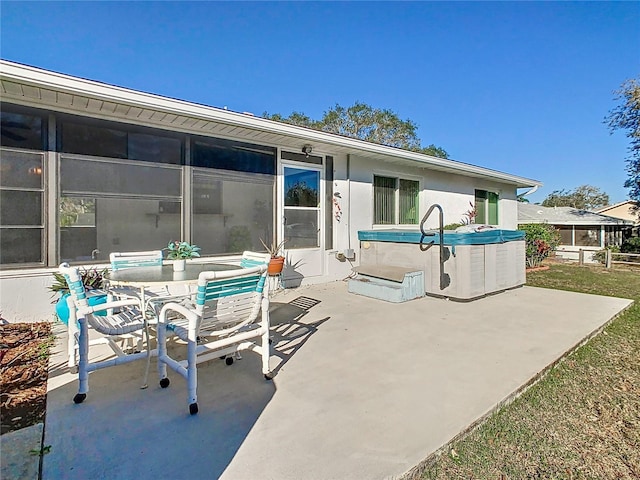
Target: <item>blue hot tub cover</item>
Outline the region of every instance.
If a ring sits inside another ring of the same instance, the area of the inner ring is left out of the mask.
[[[501,243],[512,241],[524,240],[526,232],[517,230],[489,229],[477,232],[457,232],[445,231],[443,237],[443,243],[450,246],[463,245],[479,245]],[[420,243],[421,235],[420,231],[393,229],[385,230],[364,230],[358,231],[358,239],[361,241],[376,241],[402,243],[412,243],[416,244]],[[433,230],[428,232],[435,234],[432,236],[428,236],[424,239],[424,243],[429,243],[433,241],[436,245],[440,242],[438,230]]]

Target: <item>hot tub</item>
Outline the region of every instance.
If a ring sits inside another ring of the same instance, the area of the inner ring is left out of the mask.
[[[420,249],[421,232],[417,231],[391,229],[387,230],[370,230],[357,232],[360,243],[360,264],[366,266],[390,265],[414,268],[424,271],[425,294],[446,297],[458,300],[471,300],[489,294],[520,286],[525,283],[525,250],[524,231],[495,229],[465,233],[445,231],[443,235],[443,272],[440,268],[440,234],[436,231],[426,232],[432,235],[423,239],[423,243],[434,243],[425,252]]]

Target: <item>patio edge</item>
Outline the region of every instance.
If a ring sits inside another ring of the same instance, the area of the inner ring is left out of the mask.
[[[499,402],[495,406],[453,437],[439,448],[431,453],[421,462],[396,478],[398,480],[421,480],[423,474],[429,466],[430,468],[440,456],[450,450],[451,446],[458,441],[465,438],[482,425],[493,415],[510,404],[545,377],[548,373],[581,347],[600,334],[615,320],[621,316],[635,304],[635,301],[630,299],[623,299],[631,302],[600,326],[587,335],[581,340],[568,349],[555,360],[536,374],[527,382]]]

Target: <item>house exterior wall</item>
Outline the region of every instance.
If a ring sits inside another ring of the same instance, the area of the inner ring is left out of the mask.
[[[37,109],[43,120],[43,138],[49,138],[39,150],[3,143],[3,148],[33,153],[42,157],[40,172],[44,179],[41,198],[43,259],[28,263],[2,265],[0,272],[0,311],[2,318],[12,321],[39,321],[52,319],[51,293],[47,290],[60,257],[60,244],[65,242],[59,222],[61,196],[90,198],[96,190],[80,188],[62,189],[62,167],[72,160],[89,167],[89,178],[103,180],[94,170],[100,161],[106,164],[130,167],[135,158],[141,168],[172,169],[176,172],[175,191],[168,193],[166,188],[140,196],[129,202],[131,191],[105,191],[96,216],[109,220],[119,215],[125,219],[118,223],[102,225],[95,238],[95,261],[91,247],[69,256],[70,260],[89,263],[106,262],[109,252],[148,249],[149,245],[141,245],[140,234],[160,243],[152,248],[159,248],[177,237],[197,243],[200,231],[214,244],[222,245],[229,241],[222,227],[253,225],[255,215],[253,197],[244,194],[253,187],[241,179],[222,194],[221,203],[234,205],[233,214],[205,212],[211,219],[197,224],[193,218],[174,211],[160,216],[159,202],[182,203],[182,212],[190,212],[188,200],[193,192],[190,174],[200,168],[191,163],[198,139],[245,142],[273,150],[277,162],[281,162],[281,151],[300,152],[301,144],[314,143],[314,155],[333,156],[333,178],[330,192],[334,193],[333,208],[325,207],[324,216],[331,219],[332,241],[321,253],[322,275],[302,280],[304,284],[344,279],[359,262],[358,231],[373,229],[373,176],[377,174],[418,180],[420,184],[419,205],[420,218],[433,203],[443,206],[445,223],[460,222],[473,203],[475,189],[499,193],[498,220],[500,228],[515,229],[517,225],[516,184],[522,187],[537,182],[447,160],[431,158],[418,154],[291,126],[284,126],[249,116],[160,97],[15,65],[2,61],[3,67],[20,70],[15,78],[1,71],[3,84],[11,85],[3,98],[3,105],[25,110]],[[129,133],[136,131],[138,135],[154,134],[160,131],[182,142],[179,162],[158,163],[158,158],[133,157],[63,149],[64,122],[97,125],[99,120],[107,121]],[[279,229],[283,211],[277,211],[274,198],[275,223],[269,233]],[[237,250],[221,250],[215,261],[233,261],[228,252]],[[29,91],[43,93],[24,95],[20,82],[30,83]],[[427,222],[427,228],[437,228],[437,214]],[[252,232],[255,249],[260,228]],[[211,167],[214,176],[219,174],[224,167]],[[141,202],[155,202],[149,212]],[[350,250],[355,250],[355,258],[344,258]],[[277,195],[275,183],[282,180],[276,173],[273,190]],[[160,185],[154,172],[152,183]],[[126,228],[128,224],[135,224],[136,230]],[[105,182],[114,175],[104,175]],[[76,96],[83,101],[74,103]]]
[[[351,240],[357,242],[357,231],[375,228],[373,224],[373,175],[379,175],[420,180],[420,219],[424,215],[430,206],[437,202],[443,209],[444,224],[459,223],[463,221],[465,213],[471,209],[474,202],[475,189],[499,193],[498,220],[498,227],[504,229],[517,229],[517,197],[515,187],[486,180],[427,169],[385,163],[358,156],[350,156],[352,209]],[[438,228],[438,216],[434,214],[427,220],[425,227],[431,229]],[[391,228],[396,226],[382,226],[379,228]]]

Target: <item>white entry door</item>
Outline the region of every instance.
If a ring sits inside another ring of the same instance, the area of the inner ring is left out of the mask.
[[[324,274],[323,241],[323,234],[322,229],[323,221],[322,200],[323,196],[322,173],[322,168],[298,163],[293,164],[283,163],[282,187],[281,191],[282,221],[282,237],[285,241],[284,248],[286,255],[285,267],[282,274],[286,287],[293,287],[299,285],[303,278],[318,276]]]

